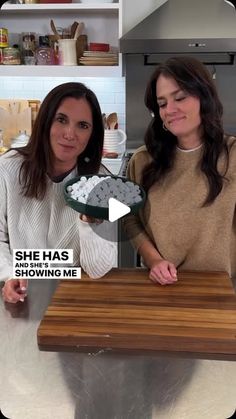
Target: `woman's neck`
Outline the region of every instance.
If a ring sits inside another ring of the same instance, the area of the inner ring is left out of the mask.
[[[192,150],[197,148],[202,145],[202,139],[199,137],[188,138],[190,137],[186,138],[178,138],[177,143],[178,148],[179,148],[183,150]]]
[[[72,163],[64,162],[57,162],[52,168],[51,172],[49,173],[50,177],[57,177],[62,175],[66,173],[68,173],[74,169],[76,165],[76,162],[70,162]]]

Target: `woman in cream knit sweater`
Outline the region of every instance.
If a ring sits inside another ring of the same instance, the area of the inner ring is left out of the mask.
[[[13,303],[24,300],[26,293],[27,280],[19,279],[12,279],[12,249],[73,249],[74,259],[74,265],[82,267],[90,277],[97,278],[102,276],[114,266],[116,259],[116,246],[114,242],[103,239],[99,233],[99,229],[108,229],[106,237],[112,237],[112,225],[105,221],[99,225],[95,219],[81,215],[66,205],[63,196],[63,188],[66,181],[80,174],[98,173],[101,169],[101,162],[104,130],[101,112],[97,99],[93,92],[81,83],[65,83],[53,89],[45,98],[40,108],[29,143],[26,147],[8,152],[0,158],[0,256],[1,260],[0,271],[0,280],[6,281],[2,291],[4,300]]]
[[[147,193],[148,201],[138,217],[126,216],[125,229],[146,265],[150,268],[150,279],[164,285],[174,283],[177,279],[177,269],[186,270],[211,270],[226,271],[231,275],[236,275],[236,216],[235,212],[236,194],[236,138],[224,135],[222,124],[222,105],[217,94],[211,75],[205,66],[197,60],[189,57],[173,57],[157,68],[150,80],[146,90],[145,103],[153,117],[145,135],[145,145],[138,149],[132,157],[128,169],[128,176],[133,180],[143,185]]]

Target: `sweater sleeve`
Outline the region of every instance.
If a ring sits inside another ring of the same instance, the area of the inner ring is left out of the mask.
[[[99,278],[105,275],[111,268],[116,266],[117,262],[117,251],[116,230],[117,226],[116,223],[112,223],[105,221],[98,225],[93,224],[92,227],[89,223],[79,220],[80,224],[80,264],[83,270],[92,278]]]
[[[0,173],[0,198],[1,196],[0,203],[0,260],[1,258],[0,267],[0,281],[5,281],[12,277],[12,256],[10,251],[8,234],[7,215],[7,191],[5,179],[3,173]]]
[[[132,244],[137,250],[144,241],[151,241],[148,235],[145,230],[144,226],[141,219],[139,215],[133,216],[135,215],[127,215],[123,221],[123,228],[126,233]],[[139,184],[140,184],[141,180],[143,164],[146,164],[145,160],[146,160],[144,156],[147,154],[142,146],[142,148],[136,152],[129,162],[127,170],[127,178]]]

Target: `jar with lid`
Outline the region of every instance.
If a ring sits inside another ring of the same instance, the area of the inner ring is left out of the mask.
[[[4,65],[19,65],[21,64],[21,60],[20,53],[19,49],[14,47],[10,47],[8,48],[4,48],[3,51],[3,56],[2,61]]]
[[[8,30],[5,28],[0,28],[0,47],[3,48],[8,47]]]
[[[35,37],[35,33],[29,32],[27,32],[22,33],[22,49],[23,63],[27,65],[33,65],[36,63],[35,56],[36,42]]]
[[[36,64],[39,65],[51,65],[55,64],[54,50],[51,48],[49,38],[48,36],[39,36],[39,47],[36,51]]]

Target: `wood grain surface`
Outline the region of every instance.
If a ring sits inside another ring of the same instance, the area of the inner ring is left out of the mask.
[[[177,284],[165,286],[154,284],[148,279],[148,271],[144,269],[114,269],[100,280],[91,280],[84,273],[80,281],[61,281],[38,329],[37,337],[40,350],[96,352],[100,351],[113,352],[160,354],[211,359],[227,359],[236,360],[236,296],[230,279],[226,273],[218,272],[179,272]]]

